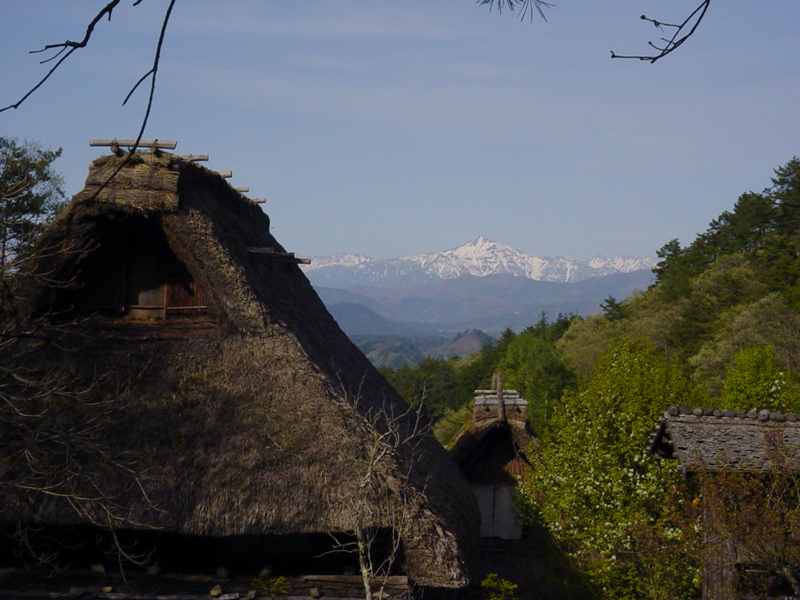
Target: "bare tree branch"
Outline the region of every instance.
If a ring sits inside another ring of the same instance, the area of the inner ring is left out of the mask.
[[[663,32],[665,27],[674,30],[670,37],[662,37],[658,44],[651,41],[647,43],[658,52],[650,55],[620,55],[611,50],[611,58],[620,58],[637,59],[653,63],[673,52],[694,34],[705,16],[711,0],[702,0],[698,6],[679,24],[664,23],[643,15],[639,18],[651,23]]]
[[[40,64],[44,64],[53,60],[59,56],[61,57],[42,79],[25,94],[20,100],[13,104],[0,108],[0,112],[18,108],[29,97],[46,82],[49,78],[74,51],[87,46],[98,22],[106,15],[110,22],[113,10],[114,10],[121,0],[111,0],[104,8],[100,10],[90,22],[88,26],[83,39],[78,42],[68,40],[64,42],[56,44],[50,44],[39,50],[30,51],[33,53],[40,53],[54,49],[58,49],[55,55],[43,60]]]
[[[0,108],[0,112],[18,108],[37,90],[47,81],[50,77],[76,50],[87,47],[98,23],[106,16],[110,22],[113,11],[118,5],[121,0],[112,0],[99,11],[89,23],[82,40],[76,42],[69,40],[60,43],[50,44],[39,50],[31,51],[31,53],[39,53],[55,50],[55,54],[41,61],[41,65],[59,58],[56,62],[38,83],[25,93],[21,99],[10,105]],[[162,22],[155,55],[152,66],[134,85],[123,100],[123,107],[143,81],[150,77],[150,88],[147,105],[135,143],[130,149],[129,158],[136,151],[145,131],[153,104],[157,75],[160,64],[160,59],[166,32],[174,5],[176,0],[170,0]],[[122,162],[109,179],[109,181],[127,164],[127,160]],[[144,0],[134,0],[133,7],[137,6]]]

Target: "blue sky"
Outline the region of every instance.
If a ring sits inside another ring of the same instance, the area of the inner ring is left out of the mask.
[[[469,0],[346,0],[268,1],[178,0],[164,47],[155,104],[146,136],[178,140],[177,153],[209,153],[208,168],[234,171],[233,185],[250,187],[252,197],[266,197],[274,234],[287,249],[307,257],[348,251],[386,258],[450,249],[482,234],[533,255],[586,259],[596,254],[649,256],[673,237],[687,244],[744,191],[768,187],[772,170],[800,152],[800,4],[795,0],[714,0],[699,32],[678,51],[656,64],[610,59],[610,52],[642,53],[659,32],[638,18],[641,13],[666,21],[682,19],[697,0],[561,1],[547,13],[548,21],[520,22],[511,12],[493,13]],[[143,87],[125,108],[120,105],[131,86],[150,66],[166,0],[122,1],[111,22],[99,23],[91,46],[75,54],[51,80],[18,110],[0,113],[0,135],[38,140],[65,153],[55,166],[64,174],[70,196],[81,189],[89,163],[103,151],[87,145],[95,137],[135,137],[147,95]],[[0,104],[13,103],[44,71],[30,51],[49,43],[81,38],[86,24],[107,0],[0,0]]]

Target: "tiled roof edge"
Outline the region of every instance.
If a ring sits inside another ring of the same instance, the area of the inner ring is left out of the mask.
[[[677,406],[673,405],[668,408],[664,415],[664,418],[689,416],[700,417],[714,417],[724,419],[734,419],[782,422],[800,422],[800,414],[794,413],[784,413],[767,409],[753,409],[749,410],[741,409],[718,409],[711,407],[696,407],[692,408],[684,406]]]

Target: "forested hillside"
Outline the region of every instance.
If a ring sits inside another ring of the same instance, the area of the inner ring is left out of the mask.
[[[516,387],[529,402],[532,428],[542,439],[519,507],[527,519],[547,525],[558,550],[584,572],[589,590],[570,591],[567,581],[540,581],[543,597],[654,598],[699,598],[699,576],[702,560],[700,505],[712,495],[702,493],[699,482],[679,477],[673,461],[659,461],[647,453],[647,441],[669,404],[800,412],[800,160],[796,157],[774,171],[773,186],[759,193],[746,192],[686,247],[672,239],[659,250],[655,284],[646,291],[623,301],[610,297],[602,304],[603,314],[588,318],[560,315],[550,322],[545,316],[517,335],[507,330],[498,342],[465,359],[426,359],[415,368],[383,369],[393,386],[432,419],[437,436],[444,444],[468,416],[472,389],[490,386],[491,372],[500,371],[508,387]],[[800,527],[800,510],[794,510],[786,519],[787,534],[774,546],[777,557],[765,576],[764,588],[791,590],[800,573],[800,551]]]

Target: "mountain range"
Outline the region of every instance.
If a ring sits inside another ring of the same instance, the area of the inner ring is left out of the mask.
[[[619,256],[609,259],[598,256],[587,262],[569,261],[563,258],[542,258],[529,256],[516,249],[482,236],[457,248],[441,252],[382,261],[353,253],[314,258],[304,270],[325,304],[349,336],[382,335],[405,336],[448,335],[474,329],[496,334],[508,327],[518,331],[538,321],[543,312],[553,318],[560,313],[587,315],[599,312],[601,302],[611,296],[621,300],[637,290],[646,289],[653,281],[654,259]]]
[[[327,257],[316,257],[311,259],[311,264],[302,267],[314,286],[344,288],[355,286],[393,288],[432,283],[453,279],[466,275],[481,277],[489,275],[510,275],[538,281],[569,283],[575,283],[587,279],[619,273],[626,273],[652,269],[656,262],[652,257],[638,258],[618,256],[609,259],[598,255],[587,262],[571,261],[560,257],[552,258],[531,256],[509,246],[481,236],[456,248],[445,251],[392,259],[375,259],[361,254],[337,254]]]

